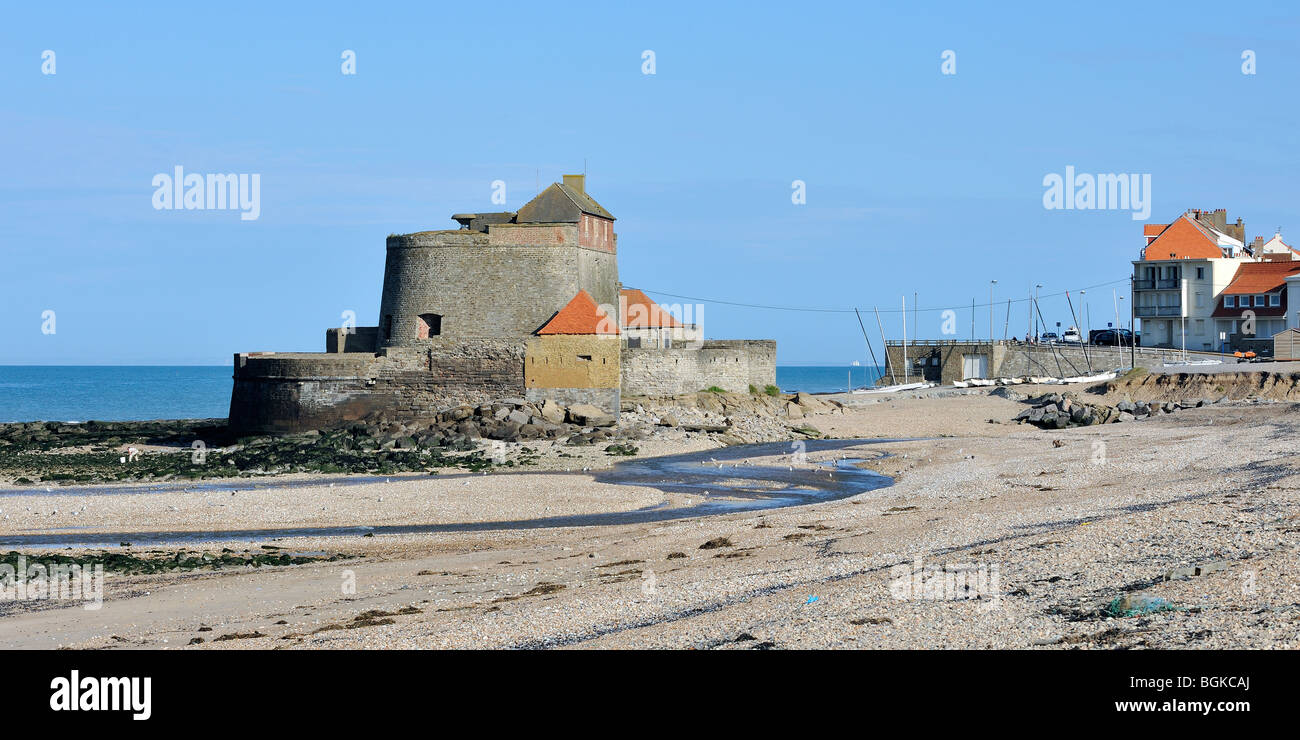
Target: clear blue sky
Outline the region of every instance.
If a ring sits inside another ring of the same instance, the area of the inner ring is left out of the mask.
[[[668,303],[665,293],[782,306],[895,309],[916,291],[922,307],[958,306],[958,336],[969,335],[972,301],[1017,299],[1039,282],[1047,294],[1124,279],[1141,243],[1141,224],[1126,211],[1045,211],[1042,178],[1072,165],[1080,172],[1150,173],[1154,222],[1167,222],[1188,207],[1223,208],[1247,221],[1247,237],[1282,230],[1299,242],[1300,10],[1290,3],[770,3],[352,3],[9,4],[0,27],[0,364],[226,364],[237,350],[321,351],[324,331],[352,309],[363,326],[376,323],[387,233],[454,227],[451,212],[491,209],[491,181],[506,180],[509,210],[520,206],[542,185],[588,166],[588,190],[619,219],[621,279]],[[776,338],[781,363],[843,363],[867,358],[853,314],[775,311],[707,304],[703,323],[710,338]],[[261,217],[242,222],[234,212],[153,210],[151,178],[178,165],[190,172],[261,173]],[[1114,316],[1110,285],[1088,291],[1093,327]],[[922,311],[919,336],[940,336],[940,313]],[[1042,305],[1049,321],[1069,321],[1063,298]],[[357,52],[357,75],[340,74],[344,49]],[[790,203],[794,179],[807,182],[807,204]],[[941,75],[942,51],[956,52],[957,74]],[[1011,332],[1024,334],[1024,303],[1012,308]],[[42,334],[41,314],[56,310],[57,334]],[[642,75],[642,51],[656,52],[656,75]],[[1241,74],[1245,49],[1256,52],[1257,75]],[[40,72],[45,49],[56,51],[56,75]],[[975,310],[976,334],[988,335],[988,309]],[[998,305],[992,322],[1001,336],[1006,307]],[[896,313],[885,316],[891,337],[902,329]]]

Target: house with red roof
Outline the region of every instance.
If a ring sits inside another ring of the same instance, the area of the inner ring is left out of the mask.
[[[1253,340],[1268,339],[1287,328],[1288,298],[1288,278],[1295,277],[1300,280],[1300,260],[1244,262],[1238,268],[1233,280],[1220,294],[1213,315],[1215,332],[1224,335],[1224,348],[1230,350],[1256,349],[1249,343]]]
[[[697,343],[702,340],[702,332],[698,323],[700,306],[665,307],[653,301],[643,291],[633,288],[621,288],[619,312],[624,346],[631,348],[670,348],[688,343]],[[680,320],[671,312],[673,307],[684,314],[695,313],[694,322],[687,323]]]
[[[1270,270],[1240,272],[1244,266],[1280,262],[1285,266],[1300,258],[1299,254],[1281,242],[1280,235],[1266,243],[1260,237],[1247,246],[1244,239],[1245,227],[1241,218],[1229,224],[1225,209],[1210,210],[1190,209],[1169,224],[1145,224],[1140,259],[1133,261],[1132,307],[1135,317],[1140,320],[1143,346],[1182,348],[1217,352],[1232,334],[1239,333],[1241,317],[1234,318],[1224,313],[1224,291],[1241,276],[1241,286],[1252,286],[1257,275],[1274,275]],[[1284,287],[1284,283],[1269,289],[1274,293]],[[1233,308],[1237,309],[1239,299],[1232,298]]]

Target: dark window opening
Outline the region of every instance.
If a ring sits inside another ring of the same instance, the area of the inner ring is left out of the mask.
[[[393,319],[392,315],[385,315],[383,323],[383,333],[385,338],[392,338],[392,331]]]
[[[592,355],[578,355],[578,360],[581,361],[588,362],[592,361]]]
[[[421,339],[426,339],[430,337],[440,335],[441,331],[441,322],[442,316],[435,314],[421,314],[418,318],[417,336]]]

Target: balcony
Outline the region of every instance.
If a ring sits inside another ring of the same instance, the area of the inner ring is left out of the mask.
[[[1181,280],[1177,279],[1161,279],[1157,280],[1149,279],[1138,279],[1134,281],[1134,290],[1176,290],[1181,288]]]
[[[1173,305],[1151,306],[1136,306],[1136,317],[1141,318],[1170,317],[1182,317],[1182,308],[1180,303]]]

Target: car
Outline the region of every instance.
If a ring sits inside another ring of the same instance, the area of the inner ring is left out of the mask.
[[[1083,342],[1080,332],[1072,326],[1063,333],[1060,339],[1060,343],[1065,344],[1082,344]]]
[[[1059,341],[1059,336],[1054,332],[1045,332],[1040,337],[1040,343],[1051,344]]]
[[[1093,345],[1114,346],[1133,346],[1134,339],[1131,331],[1124,329],[1100,329],[1089,332],[1089,343]]]

